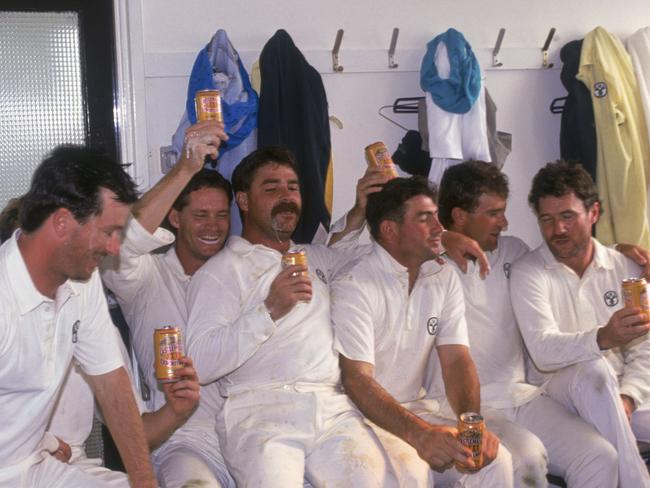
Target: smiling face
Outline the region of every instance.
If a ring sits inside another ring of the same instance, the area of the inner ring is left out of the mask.
[[[577,261],[588,261],[591,257],[591,237],[593,225],[597,222],[599,214],[599,203],[597,202],[586,209],[583,202],[572,192],[559,197],[549,196],[539,198],[538,213],[538,222],[542,235],[550,250],[557,260],[573,267],[570,263]]]
[[[187,194],[187,204],[180,210],[172,209],[169,214],[169,220],[172,226],[177,229],[176,252],[187,274],[191,275],[202,264],[222,249],[229,233],[230,219],[230,207],[227,195],[222,189],[210,187],[204,187]]]
[[[291,167],[270,162],[257,169],[251,182],[250,189],[245,192],[238,192],[236,199],[244,215],[244,234],[252,243],[268,240],[275,240],[285,242],[289,241],[298,223],[301,213],[302,204],[298,177]]]
[[[78,223],[70,213],[71,228],[64,244],[61,248],[60,267],[65,277],[76,280],[88,280],[104,257],[108,255],[118,256],[123,233],[129,213],[129,206],[115,200],[115,194],[107,189],[100,189],[100,195],[102,210],[100,214],[91,216],[83,223]]]
[[[505,216],[506,204],[506,199],[494,193],[482,193],[478,199],[478,206],[471,213],[457,208],[455,212],[451,211],[454,218],[454,222],[459,222],[458,229],[459,231],[477,241],[481,247],[483,251],[491,251],[497,248],[498,242],[498,238],[502,232],[507,229],[508,222]]]

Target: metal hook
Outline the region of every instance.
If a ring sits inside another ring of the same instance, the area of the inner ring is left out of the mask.
[[[543,59],[543,63],[542,67],[545,69],[551,69],[554,64],[549,62],[548,57],[548,50],[550,46],[552,40],[556,31],[556,28],[551,28],[544,44],[542,48]]]
[[[501,28],[499,31],[495,46],[492,53],[492,67],[500,67],[504,64],[498,60],[498,56],[504,36],[506,31],[505,28]]]
[[[394,28],[392,34],[388,55],[389,62],[388,63],[388,69],[396,69],[399,65],[394,62],[394,57],[396,46],[397,41],[399,34],[399,28]]]
[[[344,30],[342,29],[338,29],[334,45],[332,52],[333,70],[335,72],[341,72],[345,69],[339,63],[339,52],[342,41]]]

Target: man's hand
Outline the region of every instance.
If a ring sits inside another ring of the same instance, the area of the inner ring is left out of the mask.
[[[458,432],[456,428],[440,425],[420,425],[419,427],[419,432],[414,435],[412,444],[416,449],[420,457],[426,461],[434,471],[441,472],[451,468],[457,462],[470,469],[476,469],[472,458],[472,454],[470,449],[462,445],[458,439]]]
[[[50,454],[61,462],[66,463],[70,460],[72,453],[70,445],[61,439],[57,437],[59,444],[58,449]]]
[[[365,210],[367,205],[368,195],[381,191],[381,190],[386,183],[392,179],[392,176],[386,174],[382,168],[378,166],[369,166],[363,176],[358,180],[356,188],[356,193],[355,208],[362,212],[365,216]]]
[[[306,275],[307,271],[307,267],[303,265],[292,265],[282,270],[276,277],[272,283],[267,297],[264,303],[271,317],[274,321],[281,318],[291,311],[296,304],[301,301],[307,302],[311,300],[312,294],[312,286],[310,278]]]
[[[457,232],[446,230],[442,235],[441,239],[447,255],[459,266],[463,273],[467,273],[467,262],[468,258],[473,258],[477,260],[479,265],[481,277],[485,277],[490,271],[490,266],[486,255],[476,241],[465,235]]]
[[[226,141],[228,137],[225,132],[222,124],[213,120],[199,122],[187,128],[185,132],[185,139],[183,149],[177,164],[181,165],[189,170],[194,174],[203,168],[205,157],[209,155],[215,160],[218,154],[218,149],[222,141]]]
[[[601,349],[608,349],[614,347],[622,346],[635,339],[642,336],[650,331],[650,324],[644,311],[637,307],[628,308],[626,307],[615,312],[611,317],[606,326],[600,328],[597,333],[597,340],[598,344]]]
[[[625,412],[629,422],[631,422],[631,418],[633,413],[636,409],[636,406],[634,401],[631,397],[627,395],[621,394],[620,396],[622,401]]]
[[[176,370],[175,374],[182,378],[180,381],[171,383],[162,383],[163,390],[167,403],[178,418],[185,420],[192,414],[198,405],[200,394],[200,388],[197,373],[193,366],[192,360],[188,357],[183,357],[181,360],[184,366]]]
[[[483,451],[483,463],[481,468],[490,464],[497,456],[500,442],[498,438],[491,432],[484,428],[482,445]]]
[[[643,268],[642,275],[646,280],[650,280],[650,251],[642,247],[630,244],[617,244],[615,248],[619,252],[623,254],[630,259]]]

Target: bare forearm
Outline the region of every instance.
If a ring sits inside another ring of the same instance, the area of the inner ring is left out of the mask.
[[[460,358],[454,361],[443,375],[445,386],[446,396],[452,408],[457,415],[467,411],[480,412],[480,384],[474,362],[470,359],[464,358]]]
[[[94,390],[95,395],[112,436],[117,446],[133,486],[144,487],[155,487],[156,483],[149,457],[149,452],[141,419],[134,399],[129,378],[123,367],[106,374],[88,377]]]
[[[145,435],[148,443],[149,449],[153,451],[161,445],[180,427],[184,424],[187,419],[176,415],[167,403],[157,411],[143,414],[142,419]]]
[[[360,375],[346,375],[343,380],[346,393],[366,417],[378,426],[404,440],[414,446],[414,432],[418,432],[426,422],[405,408],[380,385],[374,378]]]
[[[148,232],[152,233],[159,227],[175,200],[194,174],[194,171],[185,164],[181,160],[152,188],[143,195],[132,207],[132,213],[138,221]]]

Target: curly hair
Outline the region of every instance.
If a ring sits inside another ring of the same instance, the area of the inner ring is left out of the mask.
[[[529,204],[537,215],[539,212],[539,202],[541,198],[549,196],[558,197],[573,193],[582,201],[585,209],[589,209],[593,204],[599,201],[596,185],[589,174],[580,163],[561,160],[547,163],[533,178],[532,185],[528,198]]]
[[[458,207],[470,213],[474,211],[479,205],[479,197],[484,193],[493,193],[506,200],[509,194],[508,177],[498,169],[495,165],[481,161],[469,160],[450,167],[445,171],[441,180],[439,192],[439,220],[445,227],[449,227],[453,224],[452,213],[453,208]]]

